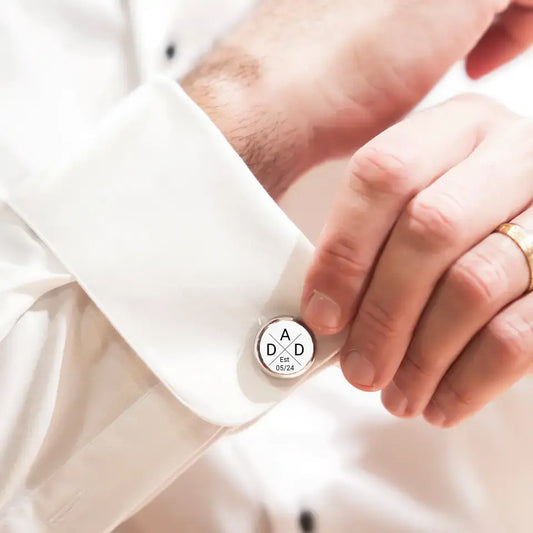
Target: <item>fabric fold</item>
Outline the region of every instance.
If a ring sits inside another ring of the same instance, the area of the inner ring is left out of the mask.
[[[253,342],[261,320],[282,314],[297,315],[304,275],[312,254],[312,245],[273,201],[210,120],[175,83],[161,78],[142,86],[114,110],[85,145],[54,168],[10,191],[6,200],[62,262],[129,345],[178,399],[206,421],[222,425],[238,425],[250,421],[285,397],[300,380],[283,383],[262,373],[253,360]],[[339,337],[317,339],[317,368],[335,353],[341,343]]]

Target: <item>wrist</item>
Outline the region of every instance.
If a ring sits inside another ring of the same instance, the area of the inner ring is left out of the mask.
[[[269,83],[258,61],[238,50],[221,47],[183,80],[182,86],[192,99],[202,108],[224,135],[267,191],[276,199],[306,170],[317,162],[313,154],[311,138],[312,129],[307,125],[305,113],[299,113],[296,105],[291,105],[288,94],[280,84]]]

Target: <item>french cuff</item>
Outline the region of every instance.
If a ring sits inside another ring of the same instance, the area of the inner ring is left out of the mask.
[[[211,121],[174,82],[161,79],[143,85],[115,109],[79,150],[56,167],[9,190],[6,201],[56,255],[134,351],[178,399],[205,421],[231,427],[250,421],[284,398],[307,375],[287,382],[262,373],[254,357],[254,341],[261,324],[278,315],[297,316],[304,274],[312,256],[311,244],[268,195]],[[341,336],[317,338],[312,374],[339,349]]]

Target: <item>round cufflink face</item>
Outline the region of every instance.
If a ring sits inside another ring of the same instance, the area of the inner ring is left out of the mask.
[[[315,348],[315,342],[311,333],[302,323],[291,317],[278,317],[269,321],[257,334],[255,348],[256,357],[262,370],[271,376],[282,378],[292,378],[300,376],[310,368],[314,360]]]

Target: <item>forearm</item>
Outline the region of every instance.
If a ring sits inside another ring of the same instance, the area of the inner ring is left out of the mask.
[[[183,80],[181,85],[188,94],[206,113],[235,149],[259,181],[274,199],[278,199],[297,178],[311,167],[329,158],[342,156],[360,147],[401,116],[406,106],[393,104],[381,108],[367,97],[368,80],[361,73],[358,93],[348,102],[335,90],[330,92],[320,80],[298,78],[292,73],[272,68],[271,63],[256,52],[252,53],[241,47],[222,44],[204,59],[202,63]]]
[[[182,86],[189,95],[207,114],[224,135],[271,196],[277,200],[297,177],[313,164],[309,148],[311,144],[309,129],[304,120],[294,121],[287,108],[287,96],[281,96],[281,87],[274,87],[265,80],[260,61],[233,47],[220,47],[182,82]]]
[[[297,3],[286,0],[262,0],[242,23],[231,31],[184,81],[184,89],[209,115],[271,195],[277,197],[306,169],[328,158],[344,155],[357,149],[402,117],[418,103],[453,64],[474,49],[473,61],[468,61],[472,72],[483,73],[513,56],[530,43],[530,11],[514,7],[498,19],[504,26],[493,26],[494,18],[509,5],[509,1],[445,2],[434,0],[423,2],[383,1],[371,2],[355,2],[351,0],[313,0]],[[494,40],[494,31],[498,32],[506,54],[491,54],[490,42]],[[488,29],[488,42],[480,39]],[[531,0],[522,0],[528,7]],[[509,37],[515,44],[509,47]]]

